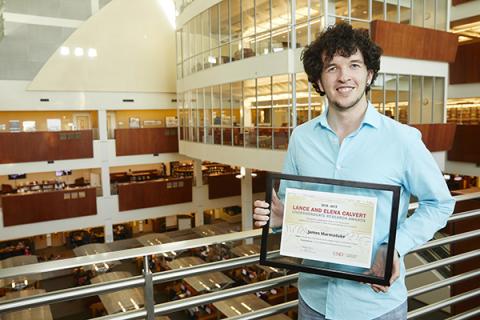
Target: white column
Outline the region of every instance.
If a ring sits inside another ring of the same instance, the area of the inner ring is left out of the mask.
[[[98,113],[99,138],[102,142],[103,141],[108,139],[107,124],[107,111],[105,110],[99,110]]]
[[[252,175],[251,177],[252,170],[247,168],[246,168],[245,172],[245,176],[241,180],[241,196],[242,218],[242,231],[252,230],[253,226],[252,207],[253,209],[252,190]]]
[[[110,243],[114,241],[113,230],[113,226],[111,217],[107,219],[105,219],[104,232],[105,236],[104,239],[105,243]]]
[[[204,194],[203,190],[207,187],[203,185],[202,165],[202,161],[197,159],[193,162],[193,167],[194,173],[193,171],[195,181],[195,185],[192,190],[193,194],[193,198],[195,213],[195,226],[199,226],[204,224],[204,213],[203,198]]]
[[[101,170],[101,177],[102,191],[103,197],[107,197],[111,196],[110,182],[110,178],[108,152],[108,142],[107,119],[107,110],[98,110],[98,115],[99,137],[100,150]]]

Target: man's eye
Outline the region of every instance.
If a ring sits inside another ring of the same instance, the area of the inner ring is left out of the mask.
[[[361,67],[360,64],[352,64],[352,68],[357,69]]]
[[[329,72],[334,72],[336,69],[336,67],[329,67],[329,69],[328,67],[326,71]]]

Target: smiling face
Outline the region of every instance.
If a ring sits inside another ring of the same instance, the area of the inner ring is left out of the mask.
[[[330,62],[325,62],[323,70],[318,84],[321,90],[324,91],[329,102],[329,106],[340,112],[348,110],[358,106],[366,106],[367,101],[365,95],[366,87],[371,83],[373,72],[368,70],[365,64],[361,53],[358,49],[355,53],[348,57],[344,57],[340,55],[335,54]]]

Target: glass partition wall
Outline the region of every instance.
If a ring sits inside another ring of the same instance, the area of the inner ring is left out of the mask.
[[[177,67],[179,79],[217,66],[264,55],[274,55],[284,50],[306,47],[326,25],[341,21],[349,22],[355,27],[369,28],[371,21],[378,19],[442,30],[447,30],[447,0],[248,0],[222,0],[185,23],[177,32]],[[180,122],[180,139],[209,144],[268,149],[286,149],[291,131],[297,126],[320,115],[325,106],[325,101],[308,82],[304,72],[257,77],[246,80],[198,88],[178,93],[178,111]],[[382,73],[372,85],[368,96],[374,107],[382,113],[402,123],[435,123],[444,121],[445,89],[445,79],[441,77],[418,76]]]
[[[371,20],[383,20],[440,30],[447,30],[447,0],[297,0],[292,3],[293,0],[224,0],[202,12],[184,24],[177,32],[177,75],[179,79],[203,70],[224,64],[256,56],[279,52],[289,48],[304,48],[327,25],[342,21],[350,22],[354,27],[369,29]],[[291,34],[295,34],[296,42],[291,41]]]
[[[264,77],[191,90],[178,95],[181,137],[182,140],[212,144],[271,149],[286,149],[291,131],[297,126],[320,115],[325,105],[324,100],[308,82],[306,74],[302,73],[287,74]],[[419,124],[444,122],[444,78],[380,73],[372,85],[368,96],[374,107],[381,113],[402,123]],[[293,92],[293,82],[295,82],[295,91]]]

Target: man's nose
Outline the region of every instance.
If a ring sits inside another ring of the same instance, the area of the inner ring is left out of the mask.
[[[343,83],[349,81],[351,78],[349,71],[347,68],[340,68],[339,70],[338,81],[339,81]]]

